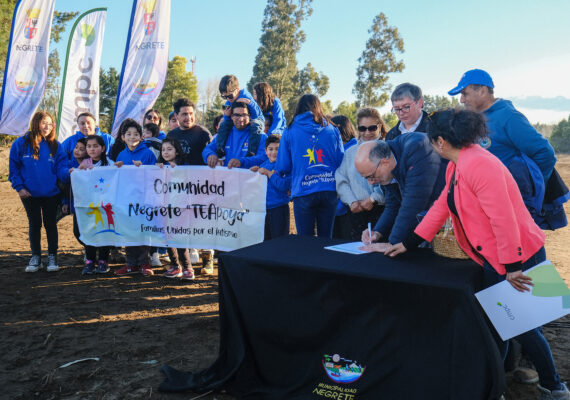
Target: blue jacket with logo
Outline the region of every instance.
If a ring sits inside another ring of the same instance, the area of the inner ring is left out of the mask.
[[[79,139],[86,138],[79,130],[74,135],[69,137],[63,141],[62,145],[63,149],[67,155],[68,159],[73,158],[73,151]],[[101,132],[99,128],[95,128],[95,135],[101,136],[105,142],[106,150],[106,154],[110,154],[109,153],[115,141],[114,137],[107,133]]]
[[[154,165],[156,162],[156,158],[152,151],[150,150],[141,142],[132,152],[127,146],[117,157],[117,162],[122,161],[126,165],[133,165],[133,161],[141,161],[143,165]]]
[[[392,173],[396,182],[382,186],[385,193],[385,208],[373,230],[379,232],[393,244],[400,243],[412,233],[419,222],[418,217],[419,213],[428,209],[438,197],[445,184],[444,174],[447,163],[442,163],[442,159],[435,151],[426,134],[417,132],[410,132],[387,141],[397,163]]]
[[[248,105],[248,109],[250,114],[250,119],[259,119],[264,120],[264,116],[262,110],[254,99],[250,92],[244,88],[239,91],[237,98],[235,101],[239,101],[237,99],[245,98],[251,101]],[[224,115],[224,120],[231,120],[231,118]],[[225,104],[227,106],[231,106],[231,103],[227,100]]]
[[[250,135],[250,130],[248,125],[244,130],[239,130],[234,126],[230,132],[225,145],[225,153],[224,166],[227,166],[229,160],[236,158],[241,162],[241,168],[249,168],[253,166],[258,166],[268,159],[265,152],[265,142],[267,138],[267,135],[261,133],[260,141],[255,155],[246,158],[248,151],[248,142]],[[218,134],[216,135],[212,141],[204,148],[202,155],[204,162],[207,163],[207,160],[210,155],[216,155]]]
[[[335,171],[341,163],[344,153],[343,145],[339,129],[325,121],[325,126],[321,126],[314,121],[313,113],[309,111],[296,116],[291,126],[286,129],[282,136],[278,152],[276,168],[281,173],[290,174],[292,179],[291,193],[293,198],[303,196],[322,191],[336,191]]]
[[[290,198],[288,193],[291,187],[291,177],[286,175],[279,174],[275,168],[276,162],[271,163],[268,159],[260,165],[260,168],[264,168],[270,171],[275,171],[275,173],[268,179],[266,201],[266,209],[272,209],[289,203]]]
[[[482,140],[481,145],[497,157],[508,167],[516,156],[520,156],[522,153],[527,155],[530,159],[534,161],[539,168],[543,176],[544,182],[547,182],[553,170],[556,160],[553,149],[549,142],[539,133],[534,129],[525,116],[514,108],[511,101],[499,99],[484,112],[487,122],[487,126],[489,130],[489,137],[488,141]]]
[[[17,191],[25,188],[34,197],[52,197],[60,193],[57,183],[58,178],[63,183],[69,183],[68,160],[62,146],[59,142],[56,154],[52,154],[47,142],[42,139],[39,146],[39,157],[37,161],[33,157],[33,149],[30,143],[26,141],[28,134],[27,134],[15,140],[11,147],[9,158],[9,178],[13,188]]]

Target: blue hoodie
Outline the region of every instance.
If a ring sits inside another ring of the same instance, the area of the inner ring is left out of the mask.
[[[61,144],[58,143],[57,153],[52,155],[48,144],[44,139],[40,142],[39,149],[39,157],[37,161],[32,157],[33,151],[31,144],[25,143],[28,133],[22,137],[19,137],[11,146],[9,158],[9,178],[13,188],[17,191],[25,188],[34,197],[52,197],[59,194],[60,190],[57,185],[57,179],[64,183],[69,183],[68,160]]]
[[[127,146],[117,157],[117,162],[122,161],[126,165],[133,165],[133,161],[141,161],[143,165],[154,165],[156,162],[156,158],[152,151],[150,150],[141,142],[132,152]]]
[[[250,157],[246,157],[248,150],[248,142],[250,133],[249,124],[245,129],[239,130],[234,126],[231,131],[226,142],[225,149],[225,155],[224,166],[227,166],[229,160],[236,158],[241,162],[241,168],[249,168],[253,166],[257,166],[267,160],[267,157],[265,151],[265,142],[268,136],[262,133],[256,155]],[[204,148],[202,155],[204,162],[207,163],[207,160],[210,155],[216,155],[217,143],[218,136],[215,136],[213,140]]]
[[[62,145],[63,149],[67,155],[68,159],[73,158],[73,151],[79,139],[87,137],[78,130],[74,135],[69,137],[63,141]],[[108,155],[112,146],[116,140],[109,134],[101,132],[99,128],[95,128],[95,135],[101,136],[105,142],[106,150],[106,154]]]
[[[293,124],[283,132],[279,148],[276,168],[281,173],[290,174],[292,178],[292,198],[299,197],[322,191],[336,191],[335,171],[341,163],[344,153],[342,140],[339,130],[325,121],[324,127],[314,122],[312,111],[308,111],[295,117]]]
[[[261,119],[263,122],[264,118],[263,113],[261,109],[250,93],[244,88],[240,90],[238,96],[234,102],[241,98],[245,98],[249,100],[248,108],[250,115],[250,119]],[[231,106],[232,102],[226,101],[225,106]],[[231,118],[224,115],[224,120],[231,120]]]
[[[508,167],[513,159],[522,153],[525,154],[537,164],[543,176],[545,182],[547,182],[553,170],[556,160],[553,149],[548,140],[535,130],[524,115],[517,111],[513,106],[511,101],[499,99],[483,113],[486,118],[489,131],[489,141],[483,140],[480,144],[497,157]]]
[[[276,162],[271,162],[267,160],[259,166],[260,168],[264,168],[270,171],[276,171],[268,180],[266,200],[266,209],[272,209],[289,203],[290,198],[288,193],[291,187],[291,177],[286,175],[282,175],[277,172],[275,168]]]
[[[272,115],[273,121],[272,119],[272,124],[267,133],[268,134],[281,134],[286,127],[286,120],[284,112],[279,98],[275,98],[273,106],[271,112],[264,113],[265,116]]]

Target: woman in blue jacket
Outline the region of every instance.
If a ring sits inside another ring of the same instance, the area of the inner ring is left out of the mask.
[[[257,102],[263,113],[266,118],[269,114],[272,118],[272,122],[267,132],[267,135],[274,134],[281,134],[286,127],[286,121],[284,112],[280,100],[275,95],[270,85],[266,82],[258,82],[253,87],[253,99]]]
[[[325,117],[319,100],[315,95],[305,94],[300,98],[295,111],[294,117],[287,129],[283,133],[277,159],[276,170],[285,174],[290,174],[292,179],[291,194],[293,200],[295,221],[298,235],[313,235],[315,222],[317,226],[317,236],[322,237],[332,237],[332,233],[337,201],[335,171],[341,163],[344,153],[342,140],[339,130]]]
[[[11,147],[9,159],[9,179],[14,189],[18,192],[26,211],[29,223],[29,237],[32,256],[25,272],[35,272],[42,267],[41,254],[41,233],[42,219],[45,227],[48,245],[48,260],[47,271],[52,272],[59,270],[57,263],[58,235],[56,218],[60,192],[58,185],[58,180],[62,183],[69,183],[68,161],[66,153],[56,139],[55,127],[52,116],[48,113],[43,111],[37,111],[32,118],[29,132],[15,141]]]

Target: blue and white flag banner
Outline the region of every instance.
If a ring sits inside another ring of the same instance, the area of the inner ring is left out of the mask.
[[[170,0],[134,0],[129,31],[117,97],[112,130],[113,137],[117,135],[118,129],[122,121],[127,118],[132,118],[141,122],[145,112],[153,106],[162,89],[167,72],[168,64],[170,20]]]
[[[45,88],[47,75],[50,37],[55,0],[19,0],[15,7],[10,36],[10,42],[7,55],[0,104],[0,133],[21,136],[27,132],[30,119],[41,101]]]
[[[71,175],[75,209],[82,241],[91,246],[131,246],[142,245],[179,248],[210,248],[229,251],[262,242],[264,237],[264,230],[267,177],[244,169],[211,168],[204,166],[179,166],[174,168],[151,166],[124,166],[120,168],[111,166],[94,168],[90,170],[74,170]]]
[[[78,115],[84,112],[90,112],[95,116],[98,124],[99,112],[99,79],[100,65],[106,17],[106,8],[98,8],[87,11],[78,17],[71,30],[63,76],[58,116],[58,140],[61,142],[75,133],[78,127],[76,121]]]

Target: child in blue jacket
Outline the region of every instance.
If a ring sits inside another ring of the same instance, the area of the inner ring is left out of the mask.
[[[121,134],[122,139],[126,145],[125,149],[118,155],[115,165],[119,167],[123,165],[154,165],[156,162],[156,158],[152,152],[142,143],[142,128],[134,119],[126,119],[122,126],[124,130]],[[140,272],[145,276],[155,275],[150,265],[149,252],[149,246],[129,246],[124,249],[126,249],[126,265],[115,271],[115,275],[135,274]]]
[[[41,233],[42,219],[45,227],[48,245],[48,257],[47,272],[53,272],[58,271],[57,256],[58,245],[57,214],[61,192],[58,185],[69,183],[68,161],[66,153],[60,143],[56,139],[53,117],[48,113],[43,111],[39,111],[34,114],[30,123],[30,130],[23,136],[17,139],[11,147],[9,159],[9,178],[13,187],[18,193],[26,211],[29,223],[29,237],[32,256],[25,272],[37,272],[43,265],[41,259]]]
[[[275,167],[278,151],[280,139],[280,135],[271,134],[265,142],[265,148],[268,159],[258,167],[255,166],[249,169],[258,172],[268,177],[266,201],[266,211],[264,240],[269,240],[281,236],[289,235],[290,218],[289,205],[290,198],[289,194],[291,186],[291,177],[282,175],[276,172]]]

